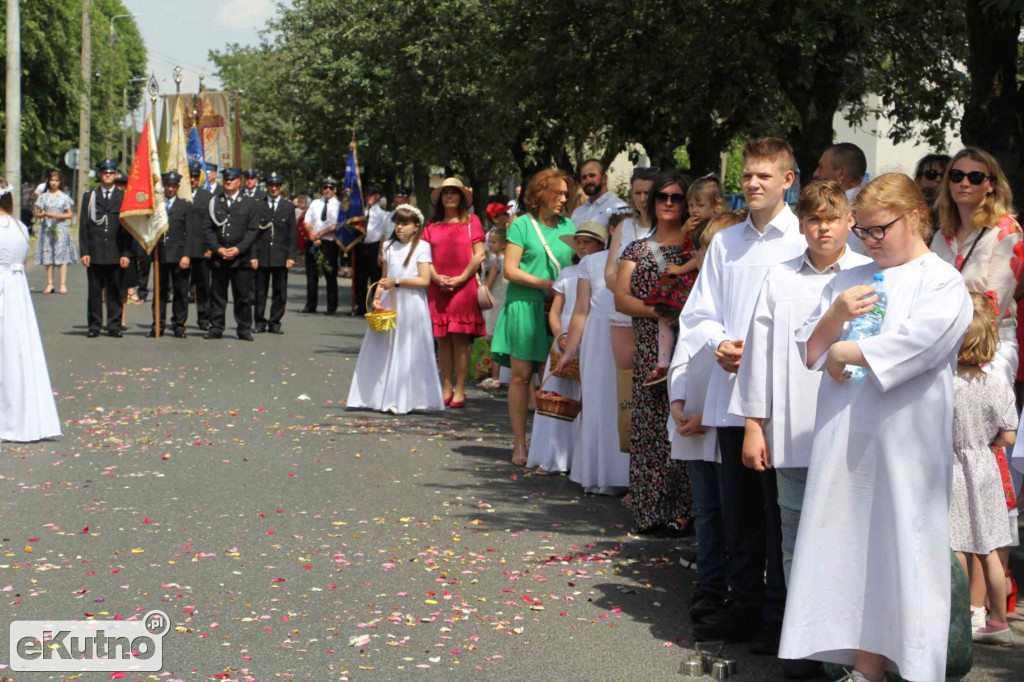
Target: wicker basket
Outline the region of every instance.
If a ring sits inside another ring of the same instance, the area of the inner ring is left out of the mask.
[[[558,364],[563,354],[558,349],[559,347],[558,340],[568,336],[565,332],[557,337],[549,353],[550,367],[554,375],[560,378],[579,381],[580,377],[579,358],[572,358],[561,373],[553,370]]]
[[[397,323],[397,314],[395,310],[386,310],[378,312],[368,312],[363,316],[372,331],[386,331],[395,330]],[[370,297],[373,292],[373,288],[379,285],[379,282],[375,282],[368,287],[366,306],[368,311],[371,309],[370,302]]]
[[[535,413],[549,417],[566,421],[574,421],[582,409],[582,402],[561,396],[543,396],[543,386],[553,374],[548,373],[540,387],[535,393],[537,407]]]

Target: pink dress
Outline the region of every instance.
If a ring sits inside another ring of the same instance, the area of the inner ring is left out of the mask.
[[[473,336],[486,336],[486,325],[477,301],[477,280],[472,276],[465,284],[453,291],[444,291],[433,282],[427,291],[434,337],[443,337],[449,334],[467,334]],[[485,242],[485,236],[479,219],[475,216],[470,216],[470,223],[428,223],[424,229],[422,239],[431,245],[434,267],[438,274],[455,277],[461,275],[472,257],[473,244]]]

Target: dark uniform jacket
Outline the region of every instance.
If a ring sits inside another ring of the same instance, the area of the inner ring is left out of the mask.
[[[229,210],[226,196],[218,193],[209,204],[205,218],[205,236],[206,246],[212,253],[211,266],[234,268],[243,263],[250,268],[251,250],[259,234],[259,225],[261,213],[256,201],[247,197],[240,190]],[[237,257],[226,261],[217,254],[217,249],[235,247],[240,251]]]
[[[279,196],[276,211],[271,212],[270,205],[271,199],[265,195],[258,203],[261,207],[260,230],[261,234],[253,249],[251,257],[258,259],[259,267],[285,267],[287,259],[297,260],[296,246],[297,224],[294,206],[290,201]]]
[[[92,264],[101,265],[118,264],[122,256],[132,256],[132,246],[136,241],[119,223],[119,214],[123,197],[123,190],[113,188],[109,201],[104,199],[102,191],[98,189],[87,192],[83,195],[79,219],[79,248],[81,256],[90,256]],[[89,210],[95,193],[95,212]]]
[[[202,242],[203,238],[201,222],[197,219],[199,215],[193,205],[177,196],[168,212],[168,228],[161,237],[158,243],[160,263],[177,264],[183,256],[194,258],[198,251],[200,258],[203,251]]]
[[[205,229],[208,213],[209,202],[215,194],[201,187],[192,190],[192,205],[194,213],[194,217],[200,237],[195,243],[196,252],[189,254],[191,258],[202,258],[207,247]]]

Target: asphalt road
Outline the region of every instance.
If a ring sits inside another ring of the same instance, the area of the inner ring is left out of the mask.
[[[158,608],[169,614],[173,628],[164,639],[164,673],[127,673],[128,680],[398,680],[426,678],[460,680],[611,680],[674,679],[692,644],[684,607],[696,575],[680,563],[694,557],[691,543],[628,538],[629,515],[616,499],[585,497],[566,477],[537,475],[510,466],[504,401],[474,389],[464,410],[404,417],[345,411],[344,402],[365,326],[359,318],[300,315],[303,278],[293,274],[283,336],[258,335],[252,344],[226,338],[146,339],[150,307],[130,306],[125,338],[85,338],[85,277],[81,267],[72,269],[69,295],[33,295],[64,430],[63,438],[36,444],[4,443],[0,461],[0,594],[7,619],[132,618]],[[972,680],[1024,680],[1024,663],[1018,649],[978,649]],[[739,644],[728,651],[739,661],[739,679],[781,680],[777,661],[752,656]],[[13,673],[5,667],[0,672],[15,680],[110,679],[108,674]],[[28,272],[35,293],[45,284],[41,267]],[[9,663],[6,632],[0,635],[0,663]]]

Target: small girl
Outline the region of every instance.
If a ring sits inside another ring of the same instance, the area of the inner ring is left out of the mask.
[[[562,240],[574,248],[573,265],[562,269],[553,286],[554,295],[548,321],[562,355],[571,357],[575,350],[565,351],[565,338],[559,338],[564,332],[568,332],[570,320],[576,305],[577,285],[580,269],[579,261],[587,255],[602,250],[605,244],[599,235],[607,233],[603,225],[583,222],[574,235],[562,235]],[[531,444],[527,466],[532,467],[536,466],[541,473],[556,473],[569,471],[574,458],[577,426],[578,421],[569,422],[535,414],[532,427]],[[579,400],[581,395],[580,381],[551,376],[544,385],[544,391],[551,391],[570,399]],[[542,380],[556,368],[551,367],[549,355],[542,376]]]
[[[494,307],[483,312],[488,338],[493,337],[495,323],[504,303],[507,284],[503,274],[504,260],[504,253],[507,242],[507,232],[505,228],[495,227],[488,232],[488,247],[492,256],[487,267],[486,284],[494,300]],[[492,362],[491,366],[492,376],[481,383],[482,388],[493,389],[499,388],[501,384],[499,380],[500,365]]]
[[[364,408],[401,414],[414,410],[444,410],[444,402],[436,363],[431,322],[426,290],[430,283],[431,245],[420,239],[424,220],[421,212],[413,206],[401,205],[394,214],[394,237],[383,246],[382,278],[376,289],[372,305],[375,311],[394,309],[397,314],[396,329],[384,332],[367,330],[359,354],[347,402],[348,408]]]
[[[675,344],[679,316],[686,301],[696,277],[695,273],[700,266],[694,255],[694,243],[691,237],[695,227],[703,221],[713,218],[725,210],[724,189],[715,174],[708,174],[694,182],[687,191],[687,202],[689,217],[683,226],[685,238],[682,248],[687,261],[681,265],[668,264],[658,283],[644,302],[654,306],[659,317],[658,352],[658,361],[645,383],[649,385],[666,380]]]
[[[999,466],[989,446],[1012,447],[1016,438],[1017,416],[1013,390],[999,374],[986,374],[980,367],[993,359],[998,341],[996,319],[992,304],[984,294],[971,293],[975,314],[959,349],[957,373],[954,378],[953,475],[950,509],[950,529],[951,545],[966,573],[968,569],[968,554],[975,554],[983,565],[990,609],[987,626],[974,631],[974,642],[1007,646],[1013,646],[1013,635],[1006,622],[1006,589],[1003,566],[995,550],[1011,543],[1011,537],[1006,521],[1006,505]],[[984,604],[971,604],[972,613],[984,611]]]

